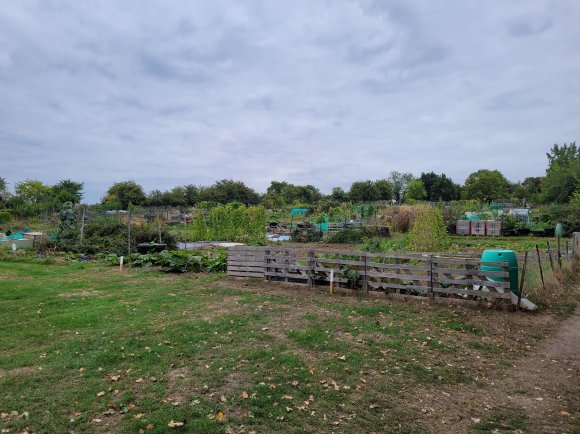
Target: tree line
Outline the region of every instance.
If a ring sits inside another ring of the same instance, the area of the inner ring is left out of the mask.
[[[355,181],[347,192],[341,187],[334,187],[329,195],[324,195],[314,185],[296,185],[283,181],[272,181],[265,193],[260,194],[240,181],[229,179],[220,180],[209,186],[188,185],[175,187],[166,191],[154,190],[146,194],[141,185],[133,181],[124,181],[113,184],[102,198],[101,205],[109,209],[127,209],[130,204],[137,206],[194,206],[204,202],[218,204],[237,202],[249,205],[261,204],[268,208],[277,208],[297,204],[315,204],[321,201],[354,202],[393,201],[397,203],[412,203],[416,201],[449,201],[461,199],[475,199],[489,202],[502,199],[523,199],[534,204],[549,203],[566,204],[574,197],[580,198],[580,148],[574,143],[553,146],[547,154],[548,164],[545,176],[525,178],[522,182],[511,183],[499,170],[482,169],[470,174],[463,185],[456,184],[443,173],[422,173],[417,177],[410,173],[393,171],[384,179]],[[6,180],[0,177],[0,208],[23,210],[59,209],[64,202],[81,203],[83,196],[83,183],[64,179],[51,187],[37,180],[28,180],[15,184],[14,193],[9,192]]]

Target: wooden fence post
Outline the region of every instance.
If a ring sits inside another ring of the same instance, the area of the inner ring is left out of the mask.
[[[429,261],[430,266],[429,275],[430,279],[429,294],[429,300],[434,303],[434,298],[433,285],[434,287],[433,280],[433,257],[431,254]]]
[[[129,210],[128,215],[128,255],[132,254],[131,253],[131,210]]]
[[[270,259],[267,257],[270,256],[270,251],[269,249],[264,251],[264,274],[263,279],[264,281],[268,281],[270,280],[270,276],[267,274],[269,271],[269,267]]]
[[[547,241],[547,247],[549,259],[550,260],[551,270],[554,271],[554,267],[553,260],[551,252],[550,245],[549,241]]]
[[[368,285],[367,266],[367,255],[365,252],[364,257],[364,272],[362,285],[362,289],[368,294],[369,290]]]
[[[524,283],[526,270],[528,255],[528,251],[526,251],[524,257],[524,263],[522,269],[522,273],[519,290],[518,298],[516,308],[516,310],[519,310],[520,306],[520,304],[523,294]]]
[[[559,268],[561,269],[562,265],[561,258],[561,238],[559,235],[557,238],[557,256]]]
[[[544,279],[542,266],[541,262],[541,258],[538,244],[536,244],[536,250],[538,262],[540,273],[543,289],[545,292],[545,284]]]
[[[315,263],[315,255],[314,250],[309,250],[308,255],[309,275],[308,280],[308,284],[310,288],[314,288],[314,283]]]

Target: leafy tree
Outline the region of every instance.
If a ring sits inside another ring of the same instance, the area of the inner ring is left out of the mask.
[[[346,192],[340,187],[334,187],[332,190],[330,197],[334,200],[336,201],[343,202],[347,200],[348,200],[348,196]]]
[[[26,205],[36,205],[48,203],[50,200],[52,191],[50,187],[37,180],[26,180],[15,185],[15,190],[16,196],[20,201]]]
[[[569,145],[565,144],[561,146],[555,144],[547,155],[549,165],[546,172],[546,176],[542,187],[543,191],[543,200],[546,202],[561,203],[565,203],[569,202],[574,193],[580,190],[580,147],[577,147],[575,141]]]
[[[183,187],[183,191],[185,203],[185,205],[190,206],[192,206],[196,204],[199,200],[199,188],[194,185],[190,184]]]
[[[62,204],[66,202],[70,202],[74,204],[80,203],[81,199],[82,201],[83,193],[84,183],[79,183],[68,179],[66,180],[61,180],[58,184],[51,186],[52,194],[54,197],[54,201],[58,204]]]
[[[404,197],[404,195],[409,183],[414,179],[413,175],[409,172],[403,173],[396,171],[392,171],[389,175],[388,180],[392,186],[393,194],[394,199],[399,203],[401,203]]]
[[[147,199],[143,190],[142,186],[133,181],[124,181],[122,182],[118,182],[112,185],[108,190],[102,201],[104,205],[116,207],[120,209],[128,209],[129,204],[136,205],[142,205],[146,204]]]
[[[459,199],[460,187],[444,174],[438,175],[433,172],[428,173],[422,173],[420,178],[423,183],[426,193],[426,199],[432,202],[457,200]]]
[[[510,189],[510,183],[499,170],[493,170],[481,169],[469,175],[465,182],[465,185],[463,191],[463,197],[466,199],[474,199],[483,200],[489,202],[493,200],[508,197]]]
[[[422,181],[419,178],[410,182],[405,193],[405,201],[418,200],[424,200],[427,196],[425,188]]]
[[[199,200],[225,204],[231,202],[239,202],[245,204],[257,204],[260,199],[259,195],[252,189],[246,186],[243,182],[225,179],[217,182],[210,186],[202,189],[199,194]]]
[[[375,181],[375,185],[378,191],[378,200],[380,200],[387,201],[392,199],[393,195],[393,188],[391,184],[388,180],[384,179],[379,180]]]
[[[369,180],[364,181],[359,181],[352,183],[349,193],[349,198],[354,202],[367,202],[374,201],[379,199],[379,191],[375,184]]]
[[[4,178],[0,177],[0,206],[4,206],[5,203],[8,202],[10,195],[8,191],[8,186],[6,181]]]
[[[317,188],[311,185],[302,186],[298,186],[282,181],[272,181],[270,186],[268,188],[264,198],[264,202],[267,206],[278,207],[286,205],[299,203],[308,204],[314,204],[321,200],[323,196]]]

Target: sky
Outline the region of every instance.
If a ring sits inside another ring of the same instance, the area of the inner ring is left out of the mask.
[[[148,191],[188,184],[207,185],[224,178],[240,180],[262,193],[273,179],[316,186],[327,194],[335,185],[347,189],[353,181],[386,178],[390,171],[445,173],[458,183],[478,169],[498,169],[513,181],[545,174],[547,152],[553,144],[580,140],[580,1],[381,0],[205,1],[96,0],[92,1],[0,0],[0,175],[13,185],[26,179],[38,179],[50,185],[67,178],[85,183],[85,201],[97,202],[114,182],[133,179]]]

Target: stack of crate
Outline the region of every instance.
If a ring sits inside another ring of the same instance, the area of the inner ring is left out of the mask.
[[[468,220],[458,220],[456,224],[456,234],[459,235],[470,235],[470,223],[472,223]]]
[[[486,222],[484,221],[471,221],[471,235],[486,235]]]
[[[488,220],[487,222],[486,220],[486,235],[491,236],[501,236],[502,234],[502,223],[503,222],[499,221]]]

